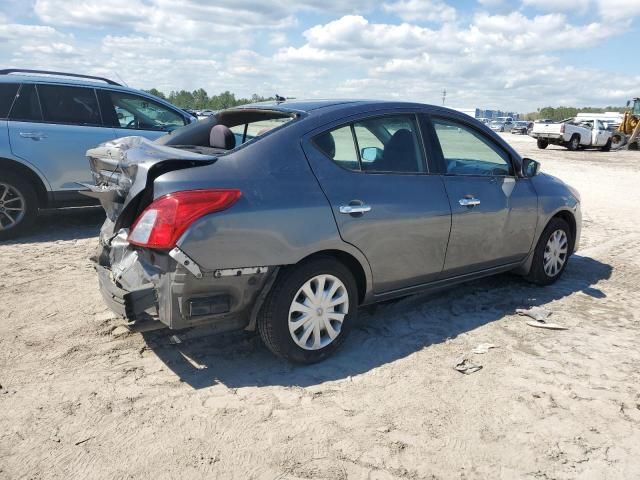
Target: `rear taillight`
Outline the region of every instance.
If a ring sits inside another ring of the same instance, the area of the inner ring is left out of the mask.
[[[563,133],[565,133],[565,124],[563,123],[560,128],[560,132]]]
[[[224,210],[232,206],[241,197],[241,191],[234,189],[213,189],[209,190],[197,190],[181,191],[162,196],[150,204],[135,221],[128,238],[129,243],[144,247],[162,249],[170,249],[174,247],[180,237],[193,222],[205,215]]]

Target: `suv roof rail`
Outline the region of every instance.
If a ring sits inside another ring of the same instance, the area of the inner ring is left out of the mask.
[[[47,75],[53,75],[70,77],[92,79],[106,82],[108,84],[118,86],[122,86],[122,85],[112,80],[102,77],[86,75],[71,73],[52,71],[41,70],[27,69],[19,69],[4,69],[0,70],[0,75],[8,75],[12,73],[31,73]]]

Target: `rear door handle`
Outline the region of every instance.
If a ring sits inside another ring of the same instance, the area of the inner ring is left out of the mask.
[[[471,207],[478,205],[481,203],[479,199],[473,198],[463,198],[459,200],[459,204],[462,206],[466,206]]]
[[[44,133],[40,132],[19,132],[19,136],[23,138],[30,138],[34,140],[40,140],[48,137]]]
[[[371,206],[362,204],[364,205],[345,205],[339,206],[339,212],[343,214],[352,214],[365,213],[371,211]]]

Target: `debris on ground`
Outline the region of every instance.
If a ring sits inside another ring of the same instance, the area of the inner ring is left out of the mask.
[[[170,344],[181,344],[182,342],[181,338],[177,335],[172,335],[169,339]]]
[[[496,345],[489,343],[484,343],[480,344],[471,351],[472,353],[477,354],[487,354],[490,349],[497,348]]]
[[[516,313],[523,316],[528,316],[533,319],[537,321],[543,321],[551,316],[552,312],[542,307],[534,306],[528,309],[516,309]]]
[[[118,337],[126,335],[130,333],[130,330],[125,326],[121,325],[116,327],[111,331],[111,335],[114,337]]]
[[[535,321],[526,321],[527,325],[538,328],[543,328],[553,330],[566,330],[569,328],[555,323],[546,322],[543,320],[537,321],[533,320]]]
[[[482,365],[477,365],[472,363],[469,359],[463,357],[457,361],[454,368],[458,371],[464,374],[471,374],[476,372],[482,369]]]

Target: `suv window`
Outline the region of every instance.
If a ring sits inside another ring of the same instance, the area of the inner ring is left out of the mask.
[[[506,158],[506,153],[501,151],[481,134],[462,124],[447,120],[434,120],[433,124],[440,144],[445,162],[447,174],[462,175],[478,175],[501,176],[510,175],[510,165]]]
[[[172,131],[186,124],[184,116],[165,106],[148,98],[123,92],[104,90],[100,89],[99,93],[105,124],[118,128],[165,131]]]
[[[68,124],[101,126],[102,124],[98,103],[93,88],[88,88],[71,86],[49,85],[40,84],[37,88],[42,110],[43,119],[48,122]]]
[[[7,118],[10,109],[12,105],[18,90],[19,85],[14,83],[0,83],[0,118]]]
[[[417,124],[413,115],[394,115],[366,119],[324,133],[314,138],[314,142],[321,151],[342,167],[357,171],[372,172],[405,173],[419,173],[425,171],[424,156],[420,144]]]
[[[34,84],[22,84],[9,114],[9,118],[12,120],[31,121],[42,121],[42,115],[37,93]]]

